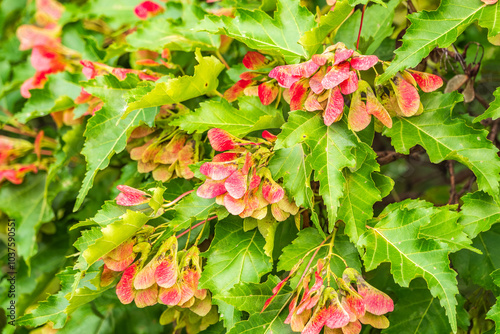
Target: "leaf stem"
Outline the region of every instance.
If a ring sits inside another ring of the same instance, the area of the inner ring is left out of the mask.
[[[365,4],[363,7],[361,17],[360,27],[359,29],[357,41],[356,45],[356,49],[359,50],[359,45],[360,39],[363,23],[365,11],[367,5]]]
[[[171,202],[167,204],[162,205],[163,208],[165,208],[169,207],[173,205],[179,201],[184,197],[188,195],[193,192],[194,192],[194,188],[193,190],[188,191],[182,194]]]
[[[219,50],[218,50],[216,51],[215,52],[215,53],[219,60],[224,64],[227,69],[230,69],[231,68],[225,60],[221,54]]]
[[[315,248],[315,252],[314,252],[305,269],[300,279],[297,284],[296,288],[300,285],[303,280],[313,261],[319,250],[331,236],[331,235],[324,240]],[[312,250],[310,250],[304,257],[308,255]]]
[[[200,222],[193,226],[181,233],[177,235],[176,236],[177,240],[178,239],[187,233],[205,223],[207,223],[206,222],[217,218],[217,216],[214,216]]]

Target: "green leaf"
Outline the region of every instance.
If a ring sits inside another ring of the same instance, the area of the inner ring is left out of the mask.
[[[354,150],[356,161],[356,166],[362,166],[354,172],[346,168],[343,173],[345,179],[344,190],[345,195],[340,201],[340,206],[337,218],[343,221],[346,225],[345,232],[353,243],[357,243],[360,236],[366,229],[366,221],[373,217],[373,205],[382,199],[381,193],[372,178],[373,173],[381,169],[376,161],[376,154],[368,145],[364,144]]]
[[[500,87],[497,87],[497,88],[493,94],[495,98],[495,100],[494,101],[490,103],[489,108],[481,115],[475,118],[473,122],[476,123],[483,120],[490,118],[494,120],[500,118]]]
[[[443,244],[443,247],[448,248],[451,252],[455,252],[461,249],[468,249],[474,252],[481,253],[476,249],[470,246],[472,242],[469,238],[468,235],[463,232],[463,226],[457,223],[458,220],[461,215],[460,213],[450,210],[446,207],[442,207],[434,211],[436,212],[430,217],[430,222],[426,225],[421,227],[417,237],[436,241]]]
[[[133,49],[143,49],[152,50],[161,53],[163,49],[167,48],[171,51],[184,51],[189,52],[199,48],[204,51],[214,51],[218,49],[220,42],[220,38],[205,32],[199,32],[194,30],[195,25],[206,15],[206,12],[196,5],[184,5],[181,10],[183,14],[181,22],[172,20],[167,20],[162,16],[146,20],[135,32],[127,36],[126,40]]]
[[[254,131],[281,127],[284,121],[281,111],[272,106],[263,106],[258,97],[252,96],[239,98],[239,109],[235,108],[224,99],[217,101],[213,100],[201,103],[200,108],[196,109],[194,113],[184,114],[169,124],[174,126],[178,126],[189,133],[206,131],[212,128],[219,128],[225,130],[238,137],[242,137],[249,133]]]
[[[348,1],[349,0],[339,0],[335,5],[335,11],[330,11],[325,15],[321,16],[319,24],[311,30],[304,33],[299,42],[307,50],[309,55],[310,55],[322,52],[323,43],[326,37],[333,31],[343,24],[343,23],[349,16],[352,12],[352,8]]]
[[[283,147],[291,147],[300,142],[305,142],[311,149],[311,154],[307,158],[307,162],[311,165],[314,170],[314,180],[320,182],[319,194],[322,196],[328,211],[329,230],[332,229],[337,217],[337,211],[340,204],[340,200],[344,194],[344,187],[345,179],[342,171],[345,167],[349,167],[352,171],[357,170],[360,166],[356,165],[356,159],[351,150],[359,145],[358,140],[351,130],[349,130],[345,121],[335,123],[330,126],[325,126],[322,118],[321,113],[313,113],[301,111],[295,111],[290,113],[288,121],[282,128],[282,131],[278,137],[275,148],[279,149]]]
[[[495,321],[496,333],[500,332],[500,297],[497,297],[497,299],[496,303],[489,311],[486,318]],[[500,269],[498,269],[491,273],[491,277],[494,281],[496,285],[500,287]]]
[[[449,333],[452,331],[446,315],[437,298],[434,298],[429,291],[425,283],[422,279],[416,279],[410,284],[409,288],[399,290],[397,293],[398,298],[394,310],[389,315],[390,327],[381,332],[385,334],[413,334],[417,333],[422,334]]]
[[[85,270],[103,256],[117,247],[122,243],[131,237],[144,226],[144,224],[151,218],[142,213],[128,210],[119,220],[118,220],[108,225],[100,230],[102,236],[97,239],[94,243],[89,244],[85,250],[81,248],[83,259],[86,261],[80,261],[74,266],[81,270]],[[95,229],[90,230],[95,232]]]
[[[384,135],[390,136],[392,144],[399,153],[408,154],[411,147],[421,145],[428,153],[431,162],[436,163],[446,160],[455,160],[463,164],[473,171],[476,176],[479,189],[485,191],[491,195],[497,197],[499,193],[500,158],[496,155],[498,150],[486,137],[487,133],[483,130],[477,130],[466,124],[463,119],[451,119],[451,111],[456,103],[461,102],[462,96],[455,92],[448,94],[433,93],[424,95],[422,101],[425,112],[419,116],[404,118],[393,118],[393,128],[384,130]]]
[[[320,185],[319,192],[323,199],[328,211],[329,230],[332,230],[336,220],[340,201],[344,194],[345,180],[342,170],[346,167],[354,169],[361,167],[356,165],[355,157],[352,153],[352,149],[356,146],[356,139],[352,132],[348,129],[346,124],[338,122],[328,127],[324,125],[312,133],[312,140],[317,144],[312,147],[312,154],[308,156],[307,160],[314,169],[314,180],[319,181]]]
[[[51,194],[47,198],[45,193],[46,185],[46,173],[39,172],[37,175],[27,174],[24,181],[21,185],[5,184],[0,187],[0,209],[16,222],[16,232],[17,254],[25,260],[29,265],[29,259],[36,254],[38,248],[37,241],[37,235],[40,227],[43,223],[51,221],[54,217],[54,213],[50,204],[55,194]]]
[[[59,73],[57,74],[49,75],[46,83],[43,88],[31,90],[31,96],[28,101],[24,106],[21,112],[15,115],[16,119],[21,123],[25,123],[32,119],[45,116],[53,112],[69,109],[75,105],[73,101],[81,93],[81,87],[73,82],[74,79],[67,73]]]
[[[446,312],[453,331],[457,331],[456,308],[457,302],[455,296],[458,292],[456,277],[457,273],[449,267],[448,255],[451,251],[447,245],[431,239],[419,239],[420,228],[430,223],[432,215],[437,211],[430,204],[423,201],[406,200],[402,202],[393,204],[386,207],[376,225],[365,232],[359,240],[358,245],[365,248],[363,259],[366,270],[371,271],[384,262],[391,262],[391,272],[396,283],[404,287],[408,287],[410,282],[417,277],[423,277],[426,281],[431,294],[439,299]]]
[[[61,282],[61,290],[56,294],[49,296],[46,300],[39,303],[38,307],[33,310],[29,313],[19,318],[15,323],[19,326],[24,326],[37,327],[50,321],[54,324],[52,328],[57,329],[62,328],[65,324],[69,314],[81,306],[90,302],[99,296],[103,292],[112,287],[112,285],[105,288],[99,287],[100,277],[99,265],[94,265],[87,270],[85,275],[69,267],[57,275]]]
[[[209,289],[215,295],[228,290],[236,284],[242,282],[257,283],[262,275],[268,272],[272,269],[272,265],[263,250],[266,241],[256,229],[244,233],[242,219],[235,217],[230,217],[217,223],[215,230],[215,236],[208,251],[204,255],[208,259],[207,264],[204,268],[200,281],[200,287]]]
[[[251,315],[249,319],[238,323],[229,333],[292,333],[290,326],[283,323],[287,315],[286,311],[280,313],[283,307],[289,300],[291,296],[291,289],[285,285],[269,306],[264,312],[260,313],[264,305],[265,301],[273,295],[272,289],[281,281],[276,276],[270,275],[265,283],[241,283],[236,285],[230,290],[214,297],[235,306],[238,310],[247,312]]]
[[[233,288],[215,296],[216,299],[222,300],[236,307],[238,310],[247,312],[251,314],[260,313],[267,299],[269,299],[273,294],[272,290],[280,281],[280,279],[273,275],[269,275],[265,283],[242,283],[236,284]],[[291,295],[291,289],[285,285],[273,301],[274,304],[283,305]]]
[[[215,209],[220,206],[216,204],[214,199],[208,199],[202,198],[196,195],[196,193],[192,193],[184,198],[181,202],[175,206],[176,215],[169,224],[176,231],[189,228],[191,223],[196,220],[201,220],[209,218],[210,214],[214,213]]]
[[[480,233],[489,230],[492,225],[500,221],[500,205],[490,196],[481,191],[476,191],[478,192],[468,194],[461,198],[464,204],[461,208],[461,216],[459,221],[464,227],[464,232],[468,234],[470,238],[475,238]]]
[[[288,63],[296,63],[303,57],[309,56],[304,47],[297,43],[307,30],[308,31],[315,27],[314,15],[310,13],[308,9],[299,5],[298,1],[288,0],[279,0],[277,4],[277,10],[274,14],[274,19],[263,11],[259,10],[252,11],[240,8],[236,9],[234,18],[223,16],[210,15],[200,24],[199,28],[212,33],[226,35],[244,43],[250,48],[259,50],[272,55],[278,56],[282,55]]]
[[[202,57],[200,50],[196,50],[195,57],[199,64],[195,66],[194,72],[194,76],[184,76],[154,83],[149,83],[149,86],[142,86],[129,93],[129,102],[126,110],[124,116],[136,109],[160,106],[168,104],[173,104],[182,102],[214,91],[218,85],[218,81],[217,77],[225,66],[216,58],[212,56],[208,57]]]
[[[277,150],[269,162],[268,167],[272,174],[274,180],[278,180],[279,178],[283,178],[283,184],[285,188],[294,199],[297,205],[312,208],[313,204],[313,192],[311,188],[310,181],[312,170],[311,166],[306,162],[306,154],[304,151],[303,144],[297,144],[290,148],[284,148]]]
[[[442,0],[438,9],[434,11],[426,11],[418,12],[408,16],[411,24],[402,38],[403,45],[395,51],[396,56],[393,62],[378,79],[376,83],[380,84],[395,76],[397,72],[407,68],[414,67],[436,47],[445,48],[449,47],[466,28],[476,20],[479,20],[480,25],[489,29],[489,37],[493,37],[500,33],[500,24],[496,18],[500,10],[499,4],[491,5],[486,5],[478,0]]]
[[[243,314],[233,306],[229,304],[224,301],[214,298],[212,300],[213,304],[217,305],[217,309],[219,314],[223,321],[224,325],[226,329],[225,333],[229,330],[234,327],[236,323],[240,321]]]
[[[95,175],[98,171],[106,168],[109,164],[111,157],[116,153],[123,151],[126,145],[127,135],[136,126],[143,122],[152,125],[156,114],[155,110],[150,110],[138,109],[133,111],[123,120],[121,116],[126,106],[124,96],[128,91],[136,86],[139,81],[137,77],[133,75],[128,75],[126,79],[121,81],[111,74],[103,77],[98,77],[88,82],[84,83],[84,87],[89,93],[102,99],[104,103],[103,108],[95,113],[95,115],[88,121],[85,133],[86,140],[82,154],[86,157],[87,163],[87,172],[82,184],[74,209],[76,211],[81,205],[88,192],[92,186]]]

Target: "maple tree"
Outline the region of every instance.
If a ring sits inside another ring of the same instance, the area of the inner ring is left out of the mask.
[[[5,333],[255,333],[355,334],[362,333],[500,333],[500,185],[500,96],[498,62],[500,55],[500,3],[495,0],[345,0],[185,1],[27,0],[1,2],[0,207],[2,265],[0,326]],[[15,304],[14,319],[5,310]],[[15,290],[8,277],[15,271]]]

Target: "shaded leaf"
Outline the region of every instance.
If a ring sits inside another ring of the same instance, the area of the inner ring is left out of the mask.
[[[55,217],[50,203],[55,194],[51,193],[48,198],[45,192],[46,186],[46,173],[39,172],[37,175],[27,174],[22,185],[5,184],[1,186],[0,193],[0,209],[10,217],[16,220],[16,232],[17,254],[25,260],[29,265],[29,259],[36,253],[38,248],[37,241],[37,234],[40,227],[43,223],[50,221]]]
[[[34,309],[29,313],[19,318],[15,323],[19,326],[25,326],[36,327],[51,321],[54,329],[62,328],[65,324],[69,314],[83,305],[88,303],[98,297],[105,291],[111,287],[103,288],[99,287],[100,275],[99,265],[94,265],[87,270],[85,275],[69,267],[57,275],[61,283],[61,290],[56,294],[49,296],[46,300],[39,303],[37,308]]]
[[[407,289],[402,289],[397,291],[398,299],[393,312],[389,314],[390,327],[382,331],[382,333],[407,334],[422,333],[420,334],[450,333],[452,331],[445,312],[441,306],[438,299],[432,296],[423,280],[419,279],[413,281]]]
[[[493,320],[495,322],[496,332],[497,334],[500,330],[500,297],[497,297],[497,301],[495,305],[491,308],[487,314],[487,319]],[[494,281],[496,285],[500,287],[500,269],[498,269],[491,273],[491,276]]]
[[[472,246],[476,248],[482,252],[482,254],[477,254],[473,253],[468,250],[463,250],[451,256],[454,267],[458,272],[461,278],[468,284],[474,284],[482,287],[488,290],[495,290],[496,288],[490,276],[492,272],[500,268],[500,260],[497,255],[500,251],[500,246],[498,242],[500,235],[500,225],[495,225],[490,230],[480,233],[473,241]]]

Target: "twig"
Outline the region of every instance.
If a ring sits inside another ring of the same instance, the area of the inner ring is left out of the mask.
[[[450,160],[448,162],[448,168],[450,176],[450,197],[448,203],[449,204],[455,204],[458,202],[457,199],[456,186],[454,168],[454,161]]]
[[[496,144],[497,135],[499,130],[499,127],[500,119],[496,119],[498,120],[493,121],[492,126],[490,132],[487,137],[487,139],[491,140],[493,144]]]
[[[393,151],[378,151],[376,152],[377,156],[377,161],[380,165],[384,165],[399,159],[409,157],[415,160],[419,160],[420,153],[421,154],[425,152],[425,151],[422,147],[418,146],[416,146],[410,150],[410,154],[408,155],[403,154]]]
[[[482,96],[477,94],[477,93],[476,91],[475,96],[476,98],[479,103],[486,109],[490,108],[489,107],[489,104],[487,100],[482,97]]]
[[[375,153],[377,153],[377,161],[380,165],[384,165],[399,159],[407,157],[407,155],[392,151],[380,151]]]
[[[476,179],[476,177],[474,174],[470,176],[467,182],[457,195],[457,196],[459,199],[462,195],[471,190],[472,185]]]

